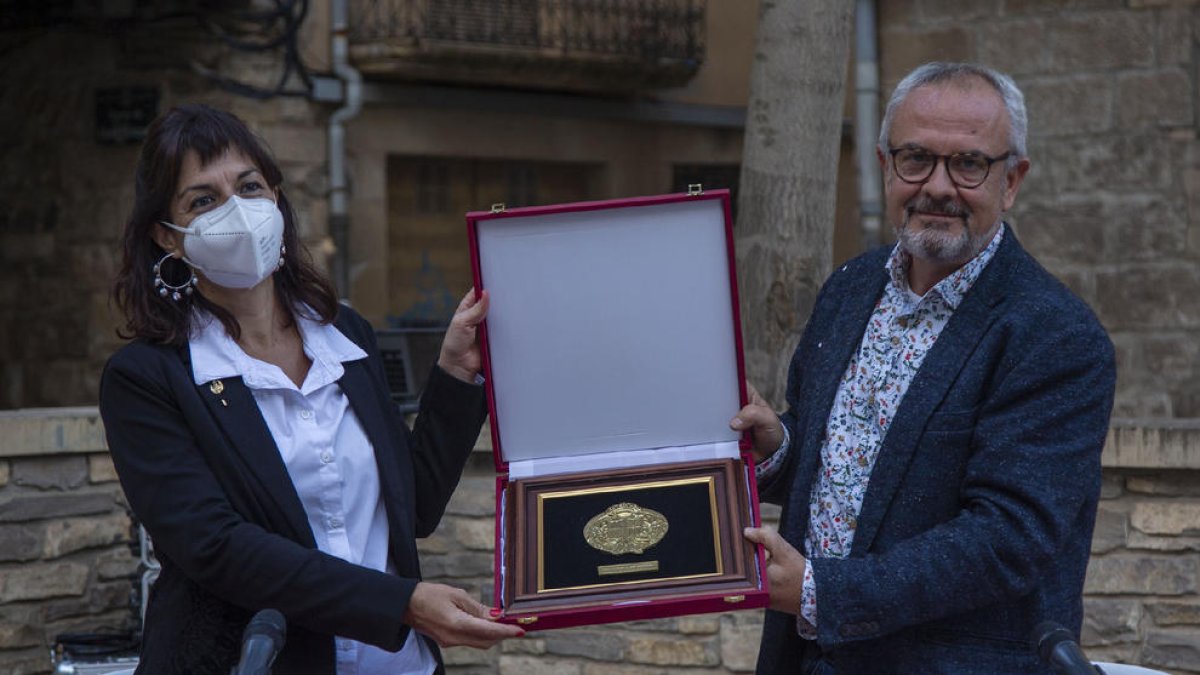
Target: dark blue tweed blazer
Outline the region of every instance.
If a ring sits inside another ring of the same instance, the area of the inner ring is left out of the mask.
[[[1082,591],[1100,487],[1100,457],[1109,422],[1115,383],[1114,350],[1104,330],[1088,307],[1026,253],[1009,228],[996,255],[961,303],[910,385],[882,445],[864,501],[851,554],[847,559],[814,559],[820,647],[825,651],[825,671],[845,675],[927,674],[980,675],[1052,673],[1039,663],[1029,637],[1040,621],[1053,620],[1077,632],[1082,622]],[[886,282],[886,247],[855,258],[833,273],[824,286],[789,368],[787,423],[793,440],[787,463],[775,479],[759,487],[764,500],[784,505],[780,533],[800,550],[808,527],[807,506],[818,466],[821,441],[837,387]],[[768,611],[757,670],[763,673],[796,673],[801,644],[791,615]]]

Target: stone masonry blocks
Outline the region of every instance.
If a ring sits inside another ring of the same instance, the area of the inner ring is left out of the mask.
[[[1194,382],[1200,372],[1200,344],[1194,336],[1182,331],[1161,331],[1149,336],[1142,336],[1141,354],[1143,366],[1147,374],[1156,379],[1169,382],[1173,381]]]
[[[582,666],[580,663],[567,660],[550,660],[525,656],[507,655],[501,655],[499,663],[499,672],[521,673],[523,675],[580,675]]]
[[[1099,11],[1070,14],[1052,23],[1047,38],[1049,49],[1049,69],[1060,72],[1092,71],[1116,68],[1136,68],[1151,66],[1154,60],[1154,18],[1152,13],[1138,12]]]
[[[678,617],[675,621],[676,624],[675,629],[680,633],[687,635],[709,635],[717,633],[721,627],[720,615],[706,614],[704,615],[694,615]]]
[[[421,561],[424,575],[431,578],[454,578],[491,577],[493,570],[493,557],[491,553],[471,551],[456,551],[443,555],[431,556]]]
[[[696,672],[688,670],[682,671],[675,668],[668,668],[650,667],[634,665],[592,662],[583,663],[582,675],[673,675],[680,672]]]
[[[1192,84],[1187,74],[1181,68],[1147,72],[1123,73],[1117,76],[1117,121],[1120,128],[1129,129],[1139,129],[1145,127],[1163,127],[1192,125],[1194,118]]]
[[[1164,556],[1142,556],[1123,554],[1091,559],[1089,563],[1084,593],[1099,595],[1127,594],[1175,596],[1195,593],[1197,589],[1197,562],[1193,559]]]
[[[999,11],[1001,0],[917,0],[918,15],[922,20],[930,22],[968,22],[995,17]]]
[[[589,629],[569,629],[566,630],[547,631],[541,638],[547,654],[563,656],[580,656],[603,661],[621,661],[625,655],[625,640],[619,635],[608,631]]]
[[[1200,626],[1200,604],[1197,600],[1177,601],[1170,600],[1164,601],[1149,602],[1146,607],[1157,626],[1184,625]]]
[[[485,516],[492,517],[495,513],[495,482],[493,478],[480,476],[464,476],[454,493],[447,507],[447,514],[466,516]]]
[[[1188,231],[1187,256],[1193,260],[1200,256],[1200,168],[1188,167],[1183,173],[1183,188],[1186,194],[1188,215]],[[1190,146],[1195,147],[1194,141]]]
[[[53,559],[81,550],[108,546],[119,543],[129,537],[130,521],[124,513],[116,512],[103,516],[54,520],[46,524],[43,554],[44,559]]]
[[[15,561],[26,561],[35,560],[40,557],[42,549],[42,533],[40,529],[23,524],[0,525],[0,563]]]
[[[721,624],[721,661],[725,668],[735,672],[752,672],[755,668],[762,631],[761,626],[761,612],[755,614],[756,622],[738,622],[737,617],[745,616],[746,612],[722,617]]]
[[[1114,9],[1124,7],[1125,0],[1003,0],[1002,10],[1005,15],[1061,14],[1064,10],[1095,9]]]
[[[1153,474],[1129,476],[1126,480],[1126,488],[1133,493],[1166,497],[1200,497],[1200,482],[1195,481],[1195,476],[1189,472],[1161,472]]]
[[[882,24],[879,39],[880,52],[889,56],[880,62],[880,76],[884,91],[890,92],[901,78],[918,65],[932,60],[955,61],[965,61],[974,59],[975,50],[972,31],[964,26],[957,26],[934,28],[895,28]]]
[[[1197,5],[1197,0],[1127,0],[1130,8],[1138,9],[1168,7],[1191,7]]]
[[[324,162],[326,139],[325,131],[321,126],[303,127],[287,125],[265,125],[260,128],[260,133],[270,148],[277,162]]]
[[[495,523],[492,518],[477,518],[473,519],[457,519],[453,525],[454,538],[457,544],[471,550],[492,551],[494,547]]]
[[[20,494],[8,499],[0,499],[0,523],[13,522],[109,512],[112,508],[115,501],[111,495],[102,493],[83,493],[85,494],[41,495]]]
[[[674,637],[668,634],[660,635],[644,635],[634,636],[629,639],[627,649],[627,659],[634,663],[667,666],[714,666],[720,664],[720,656],[719,641],[715,638],[699,638],[695,636]]]
[[[1200,535],[1200,500],[1182,500],[1147,501],[1136,504],[1132,512],[1130,520],[1132,526],[1143,533],[1155,535]]]
[[[1110,135],[1049,139],[1041,146],[1044,156],[1038,158],[1045,168],[1054,190],[1061,194],[1095,198],[1105,195],[1115,186],[1120,186],[1122,194],[1171,194],[1176,188],[1180,169],[1174,157],[1183,150],[1180,145],[1157,133],[1140,132],[1121,135]]]
[[[1161,66],[1186,65],[1192,61],[1192,49],[1193,31],[1192,18],[1194,11],[1190,8],[1175,6],[1158,11],[1158,34],[1155,42],[1157,51],[1157,63]]]
[[[1200,270],[1188,265],[1129,265],[1117,270],[1104,270],[1097,272],[1097,284],[1098,300],[1096,308],[1109,331],[1125,329],[1149,329],[1200,328]]]
[[[1124,509],[1114,507],[1103,502],[1098,509],[1091,547],[1093,555],[1100,554],[1124,547],[1126,543],[1128,528],[1128,515]]]
[[[1148,535],[1136,530],[1129,532],[1127,543],[1127,549],[1137,551],[1152,551],[1173,553],[1192,552],[1200,551],[1200,537],[1176,536],[1164,536]]]
[[[106,612],[120,610],[131,610],[131,585],[128,579],[116,582],[92,584],[82,596],[64,598],[52,600],[45,604],[45,621],[50,622],[74,619]]]
[[[1090,199],[1074,197],[1064,197],[1052,202],[1039,201],[1027,203],[1021,212],[1022,226],[1019,233],[1021,241],[1035,257],[1044,264],[1052,266],[1056,263],[1076,265],[1091,265],[1099,262],[1104,258],[1105,244],[1105,230],[1102,224],[1103,206]]]
[[[88,455],[88,479],[91,484],[99,483],[116,482],[118,477],[110,455],[106,453],[97,453]]]
[[[1085,645],[1103,645],[1136,640],[1138,636],[1138,627],[1143,615],[1142,604],[1138,600],[1099,598],[1084,598],[1084,621],[1081,639]]]
[[[1045,22],[1037,19],[1020,19],[1008,21],[990,21],[980,26],[977,36],[978,52],[977,61],[1007,73],[1015,77],[1040,73],[1045,69],[1046,53]],[[1023,86],[1024,93],[1028,96],[1028,90]]]
[[[1106,228],[1106,241],[1105,260],[1118,263],[1146,261],[1169,261],[1187,246],[1188,226],[1186,218],[1186,208],[1181,198],[1174,195],[1150,194],[1146,195],[1127,195],[1120,199],[1102,198],[1103,214],[1100,221],[1091,226]]]
[[[482,650],[466,647],[450,647],[443,650],[443,659],[450,672],[457,673],[465,672],[462,667],[480,666],[494,666],[498,658],[500,648],[494,647],[487,650]],[[489,668],[486,672],[491,672],[495,668]]]
[[[1029,134],[1034,137],[1049,136],[1065,136],[1100,133],[1110,129],[1113,123],[1113,93],[1112,78],[1107,75],[1072,75],[1066,77],[1040,78],[1018,83],[1025,96],[1029,122]]]
[[[15,605],[0,608],[0,649],[9,649],[41,645],[43,638],[41,627],[42,620],[36,607],[27,605]]]
[[[19,458],[13,461],[13,482],[18,485],[58,491],[74,490],[87,482],[88,470],[86,457],[78,455],[61,456],[24,458]]]
[[[12,569],[0,578],[0,605],[17,601],[32,600],[62,596],[78,596],[83,594],[90,570],[87,565],[74,562],[60,562]]]
[[[1193,629],[1181,630],[1152,630],[1147,633],[1144,653],[1145,663],[1155,667],[1179,669],[1193,672],[1200,670],[1200,632]]]
[[[917,16],[916,7],[918,0],[892,0],[888,2],[878,3],[877,14],[877,22],[879,26],[887,26],[891,27],[904,26],[914,21]]]

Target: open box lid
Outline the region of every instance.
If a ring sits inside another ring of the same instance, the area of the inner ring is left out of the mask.
[[[489,291],[491,306],[480,334],[496,469],[519,476],[676,461],[738,454],[739,435],[727,425],[746,398],[728,190],[467,213],[475,288]]]

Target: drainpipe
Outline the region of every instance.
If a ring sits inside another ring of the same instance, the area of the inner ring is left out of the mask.
[[[348,23],[347,0],[331,0],[331,61],[334,74],[342,81],[344,89],[343,106],[331,115],[328,126],[329,202],[329,229],[335,248],[333,263],[333,277],[338,293],[342,300],[348,300],[350,288],[349,267],[349,227],[345,151],[345,123],[356,116],[361,110],[362,79],[360,73],[350,65],[348,54]]]
[[[857,0],[855,17],[856,25],[855,46],[856,118],[855,141],[858,177],[861,246],[867,250],[882,243],[882,231],[881,175],[876,154],[879,129],[879,74],[876,41],[876,0]]]

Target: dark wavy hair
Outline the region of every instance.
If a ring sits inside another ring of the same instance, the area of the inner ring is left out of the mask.
[[[193,306],[204,309],[221,321],[231,338],[240,338],[240,326],[231,313],[195,292],[178,302],[159,295],[154,285],[153,267],[166,253],[150,235],[159,220],[169,220],[169,203],[177,187],[185,154],[194,150],[203,167],[230,149],[239,150],[255,164],[271,188],[280,188],[283,179],[281,170],[253,132],[236,115],[204,105],[191,104],[175,107],[150,124],[135,172],[135,202],[122,237],[123,260],[112,290],[112,298],[125,316],[125,327],[117,332],[122,339],[138,338],[157,343],[180,345],[186,343],[194,318]],[[304,311],[307,317],[326,324],[332,321],[337,313],[337,295],[328,279],[315,268],[308,252],[299,242],[295,214],[284,192],[279,190],[277,204],[284,218],[284,266],[272,275],[278,302],[288,312]],[[190,272],[181,269],[169,270],[165,262],[162,276],[173,282],[181,282]]]

